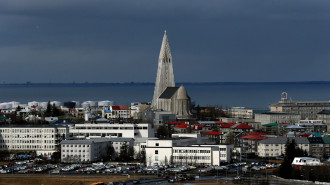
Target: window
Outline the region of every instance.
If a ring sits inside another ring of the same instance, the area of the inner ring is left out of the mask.
[[[158,156],[155,156],[155,161],[158,161]]]
[[[159,143],[155,143],[155,146],[159,146]]]
[[[158,154],[158,150],[155,150],[155,154]]]

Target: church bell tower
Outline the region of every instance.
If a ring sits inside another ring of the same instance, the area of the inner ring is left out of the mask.
[[[154,109],[158,109],[157,108],[158,99],[167,87],[175,87],[174,74],[173,72],[172,57],[168,40],[167,35],[165,30],[165,32],[163,38],[159,56],[158,63],[158,67],[156,80],[155,85],[153,98],[151,107]]]

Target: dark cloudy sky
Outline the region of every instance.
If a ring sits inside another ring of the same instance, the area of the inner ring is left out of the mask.
[[[42,82],[155,82],[158,57],[164,30],[167,30],[174,63],[175,80],[179,82],[224,82],[241,81],[245,82],[284,81],[330,81],[330,0],[211,0],[203,1],[199,0],[163,1],[153,0],[119,1],[103,0],[92,1],[86,0],[0,0],[0,81],[9,83]]]

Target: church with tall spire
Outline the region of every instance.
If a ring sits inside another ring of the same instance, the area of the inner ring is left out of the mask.
[[[176,87],[175,84],[173,68],[173,62],[171,52],[167,35],[165,30],[163,38],[159,56],[157,73],[155,85],[153,98],[151,106],[153,110],[160,110],[169,111],[176,114],[177,118],[183,118],[181,119],[189,118],[191,114],[190,111],[190,106],[191,102],[186,90],[183,85]]]

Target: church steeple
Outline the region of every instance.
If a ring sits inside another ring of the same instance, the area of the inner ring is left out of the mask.
[[[156,80],[155,85],[154,94],[152,102],[152,107],[153,109],[157,109],[157,101],[159,97],[167,87],[174,87],[175,85],[174,76],[173,72],[172,57],[168,40],[167,35],[165,30],[160,51],[158,62],[158,67]]]

